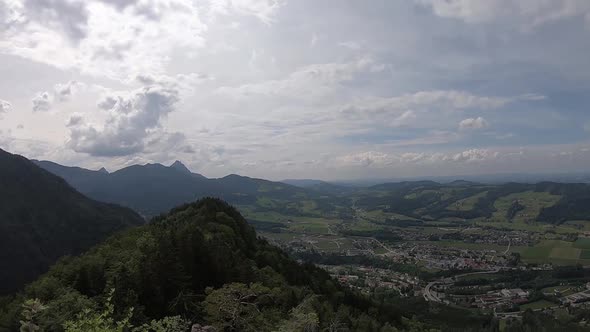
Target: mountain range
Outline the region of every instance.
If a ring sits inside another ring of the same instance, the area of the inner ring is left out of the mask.
[[[77,167],[67,167],[48,161],[33,161],[39,166],[66,180],[72,186],[87,196],[100,201],[118,204],[129,207],[148,217],[164,213],[172,208],[181,204],[191,202],[203,197],[220,197],[234,204],[245,204],[255,202],[254,194],[264,192],[278,198],[285,197],[294,197],[299,193],[307,192],[301,188],[282,183],[246,177],[233,174],[217,179],[209,179],[200,174],[193,173],[178,160],[168,167],[160,164],[133,165],[111,173],[89,170]]]
[[[417,219],[456,218],[466,219],[489,218],[497,211],[496,200],[512,194],[521,195],[526,192],[546,193],[557,200],[534,210],[534,220],[557,224],[569,220],[584,220],[590,212],[590,185],[583,183],[554,183],[556,182],[487,184],[463,180],[441,183],[430,180],[391,182],[378,184],[367,187],[350,187],[317,180],[286,180],[275,182],[232,174],[222,178],[210,179],[191,171],[178,160],[168,167],[160,164],[133,165],[111,173],[64,166],[48,161],[34,161],[41,167],[63,178],[76,189],[87,196],[100,201],[117,204],[131,208],[146,217],[164,213],[176,206],[205,197],[219,197],[239,207],[247,207],[251,211],[247,215],[249,221],[273,228],[278,225],[269,225],[266,220],[260,220],[258,212],[265,212],[314,217],[335,217],[341,219],[350,219],[354,215],[353,204],[367,211],[381,210]],[[460,204],[465,200],[474,200],[472,208],[455,209],[453,205]]]

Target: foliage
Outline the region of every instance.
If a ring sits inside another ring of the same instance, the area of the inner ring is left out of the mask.
[[[104,311],[97,313],[90,309],[85,309],[79,314],[77,316],[75,320],[64,322],[64,328],[65,332],[124,332],[129,330],[132,326],[130,322],[133,312],[133,308],[130,308],[126,316],[122,320],[116,321],[114,317],[115,311],[112,302],[112,298],[114,293],[114,289],[110,291],[106,301]]]
[[[271,294],[270,289],[258,283],[247,285],[239,283],[232,283],[215,290],[210,288],[205,292],[208,294],[203,304],[207,316],[207,320],[221,331],[255,331],[268,329],[269,324],[272,320],[272,314],[268,314],[266,307],[272,308],[275,300]],[[271,317],[271,321],[267,320]]]
[[[36,332],[42,330],[38,324],[38,317],[47,307],[41,303],[40,299],[31,299],[24,302],[22,312],[23,320],[20,321],[21,326],[20,329],[21,332]]]
[[[306,298],[303,302],[293,309],[291,311],[289,319],[281,323],[278,330],[280,332],[315,332],[319,330],[319,324],[320,324],[318,316],[312,306],[312,298]],[[331,322],[328,328],[334,330],[338,326],[336,322]]]

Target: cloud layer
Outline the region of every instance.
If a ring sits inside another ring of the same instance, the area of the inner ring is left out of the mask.
[[[590,166],[588,129],[590,96],[590,59],[590,6],[586,0],[415,0],[411,1],[299,0],[0,0],[0,62],[2,99],[0,103],[0,146],[33,157],[95,168],[106,166],[112,170],[132,163],[183,161],[195,170],[213,177],[236,173],[275,179],[300,177],[311,178],[388,177],[529,170],[558,171],[583,169]]]

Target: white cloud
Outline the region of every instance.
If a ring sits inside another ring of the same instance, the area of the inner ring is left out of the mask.
[[[483,109],[483,110],[500,108],[510,103],[518,101],[533,101],[542,99],[545,97],[534,94],[530,94],[511,97],[500,97],[480,96],[472,94],[466,91],[446,90],[435,90],[431,91],[421,91],[410,94],[387,98],[379,97],[373,97],[360,99],[346,106],[343,111],[346,112],[386,112],[404,110],[411,108],[422,107],[434,107],[438,109]]]
[[[54,99],[53,100],[53,95],[46,91],[45,92],[41,92],[36,95],[32,100],[32,108],[33,112],[45,112],[50,110],[52,106]]]
[[[499,152],[486,149],[470,149],[459,152],[448,152],[444,153],[438,152],[434,153],[418,152],[391,153],[375,151],[360,152],[342,156],[336,159],[341,167],[371,167],[375,168],[394,167],[398,168],[413,165],[437,165],[442,167],[449,163],[470,163],[497,160],[500,156]]]
[[[209,14],[214,16],[219,15],[228,15],[232,13],[237,13],[243,15],[250,15],[256,17],[266,24],[271,24],[275,22],[274,18],[277,12],[286,2],[286,0],[210,0],[209,10]]]
[[[84,87],[84,84],[76,81],[70,81],[64,84],[56,84],[54,87],[54,100],[61,102],[68,101],[79,89]]]
[[[400,115],[399,116],[394,118],[389,124],[389,126],[394,127],[399,127],[403,126],[408,125],[414,120],[417,118],[417,117],[414,111],[410,110],[404,112]]]
[[[489,125],[487,121],[483,118],[482,117],[478,117],[476,118],[469,118],[462,120],[459,124],[459,128],[463,130],[476,129],[480,129],[487,128]]]
[[[280,80],[272,80],[259,83],[246,84],[236,87],[223,87],[218,90],[219,93],[231,96],[235,98],[251,98],[256,96],[293,98],[305,100],[309,100],[332,93],[337,89],[339,84],[352,80],[358,74],[370,69],[374,62],[370,57],[364,57],[358,60],[344,63],[337,63],[315,64],[303,67],[295,71],[285,78]]]
[[[589,48],[579,0],[570,0],[571,9],[558,0],[421,1],[422,9],[411,1],[383,1],[379,10],[353,2],[335,9],[320,1],[223,0],[0,0],[0,59],[5,80],[0,79],[1,96],[19,110],[28,108],[28,97],[36,96],[37,110],[59,110],[48,114],[13,112],[3,114],[0,127],[5,133],[23,123],[26,129],[13,132],[16,137],[45,141],[64,151],[54,155],[62,160],[112,168],[135,162],[163,162],[178,154],[218,176],[233,172],[269,178],[281,178],[294,169],[290,176],[346,177],[351,175],[331,165],[358,165],[357,177],[407,173],[436,174],[447,172],[495,171],[502,158],[480,163],[460,161],[479,159],[470,147],[497,151],[495,144],[529,144],[533,136],[553,137],[565,142],[580,139],[570,129],[582,126],[587,118],[578,87],[588,81],[586,54]],[[150,121],[141,103],[144,87],[170,91],[177,101]],[[490,121],[499,132],[485,130],[477,139],[457,129],[486,127],[478,115]],[[507,125],[514,134],[509,142],[498,142]],[[553,20],[551,24],[521,34],[511,30],[537,26]],[[567,106],[561,93],[572,91]],[[556,97],[550,102],[543,102],[544,95]],[[85,89],[70,80],[87,83]],[[562,130],[563,136],[546,136]],[[69,138],[68,148],[62,145]]]
[[[484,23],[488,22],[512,20],[522,27],[526,29],[554,21],[577,16],[583,17],[590,20],[590,3],[586,0],[521,0],[517,1],[511,0],[488,0],[484,1],[478,0],[415,0],[415,1],[432,9],[435,14],[442,17],[460,19],[468,23]]]
[[[457,162],[477,162],[484,161],[492,159],[496,159],[499,155],[499,152],[495,152],[485,149],[471,149],[456,154],[452,157],[452,161]]]
[[[12,107],[11,103],[10,103],[7,101],[0,99],[0,114],[9,112],[10,111]]]
[[[312,48],[316,46],[317,42],[319,41],[319,37],[314,33],[311,38],[310,43],[310,47],[312,47]]]
[[[82,83],[74,81],[69,81],[69,82],[62,84],[59,83],[54,86],[53,91],[49,92],[50,91],[38,92],[37,94],[32,100],[33,108],[33,112],[46,112],[52,109],[54,104],[59,103],[63,103],[68,101],[81,89],[86,87],[86,85]]]
[[[360,50],[362,46],[361,45],[360,43],[353,41],[345,41],[347,42],[342,42],[338,43],[339,46],[350,49],[351,50]]]
[[[98,106],[108,112],[108,117],[102,127],[87,123],[83,117],[77,114],[72,116],[69,120],[70,138],[67,146],[77,152],[87,153],[94,156],[121,156],[134,154],[143,151],[150,142],[158,139],[163,133],[158,131],[162,119],[175,110],[175,106],[179,99],[177,90],[161,86],[148,86],[134,91],[113,93],[104,97]]]
[[[343,165],[348,166],[360,166],[364,167],[375,166],[379,166],[379,167],[392,164],[393,160],[391,156],[385,153],[374,151],[366,151],[368,152],[363,152],[351,154],[343,156],[338,159]]]

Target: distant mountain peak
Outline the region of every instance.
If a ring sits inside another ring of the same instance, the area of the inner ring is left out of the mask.
[[[170,168],[176,169],[187,173],[191,173],[191,172],[183,163],[178,160],[177,160],[172,164],[171,163]]]
[[[104,167],[101,167],[98,171],[99,173],[108,174],[109,174],[108,170]]]

